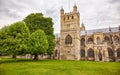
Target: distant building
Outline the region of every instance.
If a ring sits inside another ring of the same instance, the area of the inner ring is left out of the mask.
[[[69,60],[87,60],[104,61],[120,61],[120,26],[115,28],[108,28],[92,30],[86,30],[84,25],[83,23],[80,28],[80,13],[77,10],[77,6],[75,5],[74,4],[73,11],[69,13],[64,13],[64,10],[63,7],[60,11],[60,24],[61,28],[60,30],[60,34],[56,36],[55,42],[56,42],[55,52],[54,55],[56,59]]]

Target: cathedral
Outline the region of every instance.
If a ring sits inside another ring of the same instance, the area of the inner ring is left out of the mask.
[[[54,57],[55,59],[64,60],[85,60],[102,61],[120,61],[120,26],[118,27],[110,28],[112,27],[107,28],[91,30],[86,30],[84,23],[83,25],[82,23],[80,27],[80,14],[77,9],[77,7],[78,6],[74,5],[73,10],[72,12],[66,13],[65,13],[63,8],[61,8],[60,13],[60,34],[56,35],[55,40],[56,45],[54,53]]]

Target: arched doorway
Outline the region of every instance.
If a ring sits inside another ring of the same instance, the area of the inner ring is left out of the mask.
[[[98,57],[99,61],[102,61],[102,52],[101,54],[102,47],[97,47],[97,48],[99,52],[98,53]]]
[[[85,50],[83,48],[80,53],[81,53],[81,57],[85,57]]]
[[[99,61],[102,61],[102,54],[99,52],[98,58],[99,56]]]
[[[90,50],[89,48],[87,52],[88,58],[88,60],[94,60],[94,50],[90,48]]]
[[[109,57],[113,57],[113,53],[112,49],[108,48],[108,55]]]
[[[108,53],[109,61],[115,61],[114,54],[113,50],[110,48],[106,49],[108,50]]]
[[[120,48],[118,48],[116,52],[117,52],[117,58],[120,58]]]
[[[85,51],[86,50],[82,49],[81,48],[80,53],[81,60],[85,60]]]

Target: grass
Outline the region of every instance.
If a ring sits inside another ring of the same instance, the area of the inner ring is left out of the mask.
[[[120,63],[118,62],[103,62],[87,61],[73,61],[57,60],[39,60],[37,61],[33,60],[17,59],[18,60],[10,59],[4,59],[0,60],[0,75],[120,75]]]

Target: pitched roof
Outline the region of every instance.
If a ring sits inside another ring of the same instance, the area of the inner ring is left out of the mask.
[[[86,33],[89,34],[94,34],[94,32],[98,32],[107,33],[109,32],[109,28],[104,28],[100,29],[95,29],[91,30],[81,31],[81,35],[85,35]],[[111,32],[118,32],[119,31],[118,27],[113,27],[112,29],[111,27]]]

